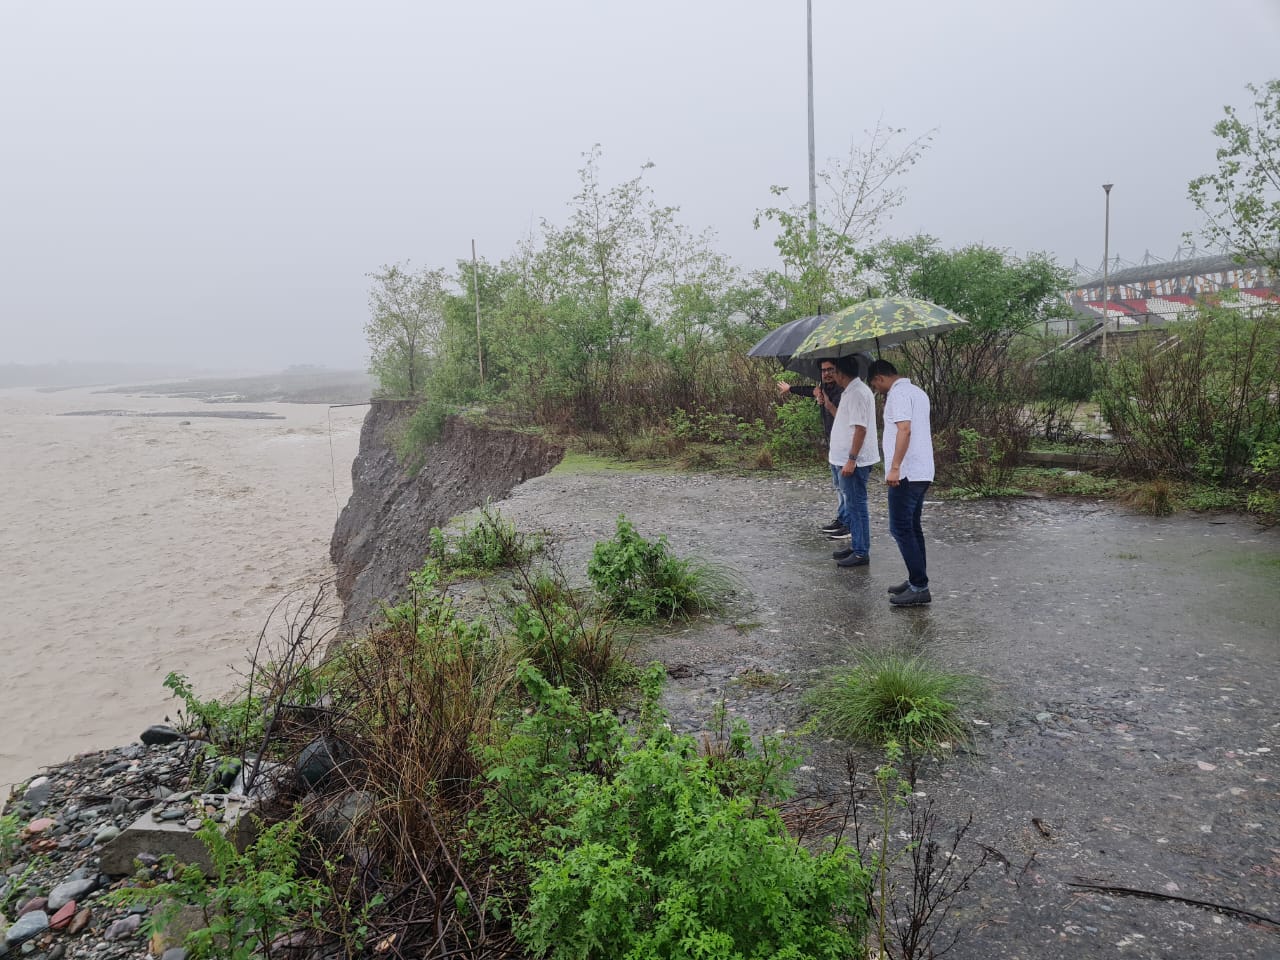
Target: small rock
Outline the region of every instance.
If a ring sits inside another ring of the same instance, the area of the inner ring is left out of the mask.
[[[54,826],[55,822],[52,818],[46,817],[34,819],[26,826],[26,833],[33,835],[45,832]]]
[[[151,746],[172,743],[184,739],[183,735],[175,729],[166,725],[152,725],[141,733],[139,739],[146,745]]]
[[[62,960],[66,951],[66,945],[63,943],[56,943],[49,951],[47,955],[47,960]]]
[[[37,910],[45,910],[48,900],[44,897],[34,897],[26,902],[18,909],[17,916],[21,917],[28,913]]]
[[[24,792],[22,800],[37,809],[43,806],[49,799],[52,793],[53,784],[49,777],[41,776],[32,780]]]
[[[97,832],[93,839],[94,845],[100,845],[108,842],[116,838],[122,832],[119,828],[113,825],[108,825]]]
[[[97,885],[96,877],[66,881],[55,886],[48,895],[48,910],[59,911],[68,902],[81,899],[86,895],[96,889]]]
[[[187,955],[185,949],[181,947],[173,947],[163,952],[160,960],[186,960]]]
[[[72,900],[63,905],[63,907],[54,913],[49,922],[50,929],[57,931],[66,928],[73,920],[77,912],[77,904],[75,900]]]
[[[185,823],[186,828],[193,831],[199,830],[203,823],[202,819],[193,817],[186,820]]]
[[[343,761],[341,748],[331,744],[326,738],[320,737],[307,744],[299,754],[296,764],[297,775],[308,788],[317,789],[328,783]]]
[[[141,924],[142,916],[137,914],[130,914],[113,922],[104,934],[104,940],[113,941],[126,938],[136,934]]]
[[[67,928],[68,935],[76,935],[83,931],[88,925],[92,917],[91,908],[85,907],[79,911],[71,921]]]
[[[11,947],[24,942],[36,936],[48,928],[49,924],[49,916],[42,911],[34,911],[19,918],[8,931],[5,937],[5,943]]]

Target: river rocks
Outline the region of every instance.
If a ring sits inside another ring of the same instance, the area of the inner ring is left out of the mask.
[[[6,932],[4,940],[5,945],[10,948],[34,937],[49,928],[49,917],[45,912],[38,910],[22,915]]]
[[[42,776],[34,779],[29,783],[22,797],[22,802],[37,810],[43,807],[52,794],[53,786],[48,776]]]
[[[175,729],[166,725],[152,725],[143,731],[139,738],[143,744],[150,746],[173,743],[185,738]]]
[[[322,737],[309,742],[300,752],[296,764],[296,772],[300,780],[310,790],[322,789],[330,785],[336,773],[347,758],[340,745]]]
[[[52,911],[58,911],[67,903],[76,900],[81,899],[97,887],[97,878],[87,878],[70,880],[58,885],[51,890],[48,899],[48,909]]]
[[[135,935],[140,929],[142,918],[139,914],[131,913],[114,921],[108,928],[104,935],[104,939],[108,941],[118,940]]]
[[[9,960],[30,954],[33,960],[53,960],[57,957],[92,957],[96,960],[144,960],[146,946],[128,933],[118,932],[115,940],[91,940],[93,933],[104,934],[116,920],[132,917],[119,931],[136,930],[144,916],[127,908],[111,906],[103,899],[113,880],[103,874],[100,856],[104,846],[120,835],[122,828],[156,802],[153,790],[171,794],[184,789],[193,763],[186,740],[164,745],[133,744],[119,749],[81,755],[47,771],[14,793],[3,812],[28,817],[8,868],[0,877],[0,899],[18,904],[26,910],[5,933],[0,920],[0,954]],[[144,868],[146,879],[154,878],[149,868]],[[132,862],[122,872],[133,873]]]
[[[75,900],[71,900],[64,904],[61,909],[57,910],[50,918],[49,925],[52,930],[59,931],[68,927],[78,911],[78,906]]]

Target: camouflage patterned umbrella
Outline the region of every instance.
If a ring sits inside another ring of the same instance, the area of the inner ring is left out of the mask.
[[[965,325],[966,321],[947,309],[925,300],[902,297],[889,297],[866,300],[836,312],[826,318],[795,348],[794,356],[800,358],[843,356],[873,348],[877,350],[909,340],[943,333]]]

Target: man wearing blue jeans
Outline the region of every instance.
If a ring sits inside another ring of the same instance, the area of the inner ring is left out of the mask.
[[[828,457],[833,476],[841,491],[841,520],[850,532],[850,547],[833,552],[833,557],[840,567],[866,566],[869,562],[870,529],[867,505],[867,480],[872,466],[879,461],[874,396],[866,384],[857,377],[858,365],[854,356],[834,358],[834,379],[842,392],[831,430]]]
[[[930,422],[930,402],[924,391],[899,374],[893,364],[883,360],[875,360],[868,371],[868,381],[872,389],[885,396],[883,449],[886,468],[885,480],[888,486],[889,527],[907,567],[908,580],[888,589],[891,604],[899,607],[931,603],[921,516],[925,496],[935,474]]]
[[[780,394],[784,396],[788,394],[814,398],[818,403],[825,437],[829,443],[834,418],[842,391],[834,379],[835,371],[834,361],[823,358],[820,362],[821,382],[816,386],[804,386],[792,385],[786,382],[779,382],[777,386]],[[822,533],[836,540],[848,535],[848,529],[844,526],[843,513],[843,495],[838,480],[833,478],[833,487],[838,497],[836,518],[819,529]]]

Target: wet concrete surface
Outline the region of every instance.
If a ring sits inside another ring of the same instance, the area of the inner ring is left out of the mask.
[[[1106,503],[1033,500],[927,503],[924,516],[934,603],[918,609],[890,608],[884,588],[906,577],[886,524],[883,485],[872,488],[872,562],[869,568],[837,569],[817,528],[833,513],[830,489],[820,481],[612,472],[551,474],[523,484],[499,509],[522,527],[554,530],[561,564],[580,578],[594,542],[611,536],[617,515],[624,512],[644,536],[667,535],[675,552],[716,560],[738,573],[746,590],[725,617],[681,626],[641,643],[636,658],[662,660],[673,675],[667,697],[674,725],[704,729],[719,699],[757,731],[796,728],[807,716],[801,695],[823,676],[869,647],[925,651],[949,669],[984,678],[986,691],[973,710],[974,740],[967,751],[924,765],[916,789],[933,798],[944,822],[956,825],[973,813],[973,828],[961,854],[976,858],[980,842],[1004,856],[977,875],[955,918],[963,933],[952,958],[1280,958],[1280,928],[1179,903],[1097,893],[1067,885],[1083,880],[1227,905],[1280,920],[1280,564],[1280,533],[1230,516],[1143,517]],[[811,794],[834,797],[846,792],[846,754],[868,771],[879,757],[840,741],[810,739],[801,784]]]

